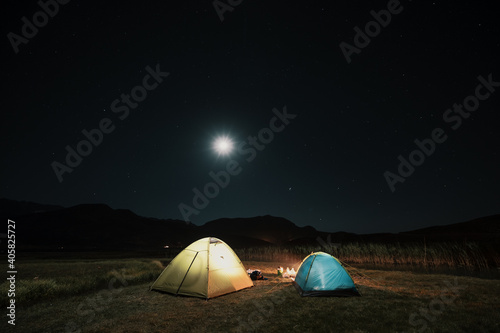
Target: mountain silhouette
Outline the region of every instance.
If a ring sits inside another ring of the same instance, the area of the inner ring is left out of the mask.
[[[363,242],[419,242],[423,240],[430,241],[497,241],[500,237],[500,215],[488,216],[464,222],[441,226],[437,226],[399,233],[383,233],[362,235],[344,232],[326,233],[309,226],[300,227],[285,218],[266,215],[248,218],[222,218],[208,222],[200,226],[180,220],[151,218],[139,216],[129,210],[114,209],[104,204],[83,204],[67,208],[58,206],[15,201],[6,199],[0,199],[0,215],[4,220],[8,218],[16,221],[16,246],[18,250],[31,251],[158,251],[165,248],[174,249],[182,248],[194,241],[203,237],[212,236],[220,238],[234,248],[268,246],[288,246],[317,244],[325,239],[332,243]]]

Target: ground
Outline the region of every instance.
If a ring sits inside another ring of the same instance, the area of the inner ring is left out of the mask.
[[[6,325],[5,316],[1,332],[228,332],[456,332],[500,332],[500,285],[499,280],[438,274],[427,274],[398,271],[349,269],[362,297],[320,297],[316,298],[300,297],[289,279],[278,277],[276,267],[284,263],[254,262],[244,262],[246,268],[260,269],[268,280],[254,281],[255,287],[208,300],[190,297],[180,297],[148,290],[152,282],[134,284],[128,282],[132,277],[117,270],[109,276],[109,281],[100,290],[43,299],[28,305],[17,305],[16,326]],[[289,267],[298,268],[298,263],[288,263]]]

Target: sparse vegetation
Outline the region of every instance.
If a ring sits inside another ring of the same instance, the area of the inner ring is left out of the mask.
[[[317,251],[322,251],[330,253],[345,263],[356,265],[378,265],[395,267],[402,266],[408,266],[416,268],[438,268],[461,269],[469,271],[483,271],[500,267],[500,254],[495,248],[472,242],[448,243],[441,243],[349,243],[334,247],[330,244],[311,246],[279,247],[267,247],[240,249],[234,250],[242,260],[253,260],[276,261],[282,260],[291,261],[302,260],[307,254]]]

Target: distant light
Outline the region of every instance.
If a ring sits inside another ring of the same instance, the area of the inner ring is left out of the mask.
[[[169,248],[169,246],[167,245],[165,245],[164,248]]]
[[[224,136],[225,137],[220,137],[215,140],[213,147],[219,155],[227,155],[232,151],[233,147],[233,143],[229,138]]]

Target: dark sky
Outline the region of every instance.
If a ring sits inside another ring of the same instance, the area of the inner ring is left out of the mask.
[[[105,203],[114,208],[126,208],[144,216],[182,219],[179,203],[193,207],[194,187],[202,191],[212,180],[208,173],[226,170],[228,162],[237,163],[239,174],[229,176],[229,183],[204,207],[189,217],[196,225],[221,217],[247,217],[268,214],[287,218],[301,226],[310,225],[324,231],[378,232],[407,230],[433,225],[459,222],[500,212],[499,172],[500,110],[500,69],[499,12],[488,5],[467,1],[403,1],[399,4],[385,1],[244,1],[224,13],[221,21],[211,1],[85,2],[72,0],[45,22],[37,1],[7,2],[2,13],[4,93],[1,116],[1,197],[68,206],[84,203]],[[86,138],[82,131],[92,131],[104,123],[105,132],[98,146],[79,145],[86,156],[59,180],[52,165],[66,165],[67,145],[74,149]],[[398,174],[399,154],[407,161],[417,146],[416,139],[436,148],[428,156],[415,152],[411,157],[419,166],[401,182],[396,182],[392,192],[384,173]],[[366,24],[375,19],[371,13],[389,8],[394,12],[385,27],[372,23],[369,43],[358,35],[358,48],[347,61],[340,45],[353,50],[357,26],[364,33]],[[212,147],[214,139],[223,134],[247,151],[246,155],[234,150],[229,156],[218,156]],[[37,33],[21,42],[24,16],[32,23],[34,13],[40,25]],[[280,120],[274,121],[273,108],[282,113],[285,107],[289,115],[297,115],[285,127]],[[269,142],[250,154],[250,136],[260,135]],[[156,80],[148,74],[147,67],[165,73]],[[433,131],[442,128],[436,139],[445,142],[429,144]],[[270,120],[279,130],[270,141]],[[133,92],[140,102],[121,100]],[[479,76],[494,83],[480,86]],[[465,99],[469,105],[459,110]]]

